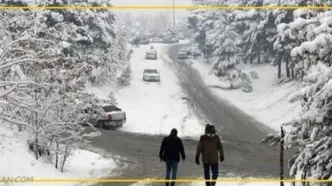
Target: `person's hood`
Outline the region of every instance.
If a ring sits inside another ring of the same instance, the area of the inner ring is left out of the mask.
[[[177,137],[177,130],[173,129],[170,133],[169,137],[170,136],[173,137]]]

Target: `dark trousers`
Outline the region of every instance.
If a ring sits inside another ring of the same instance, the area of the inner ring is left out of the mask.
[[[178,162],[177,161],[167,160],[166,161],[166,180],[169,180],[171,178],[172,180],[176,180],[178,166]],[[170,185],[173,186],[175,185],[175,182],[171,182],[171,184]],[[169,182],[166,182],[166,186],[170,186],[169,185]]]
[[[204,169],[204,175],[206,182],[206,186],[214,186],[216,185],[216,181],[218,177],[219,172],[218,167],[218,163],[214,164],[205,164],[203,165]],[[207,181],[210,180],[210,169],[212,173],[212,181]]]

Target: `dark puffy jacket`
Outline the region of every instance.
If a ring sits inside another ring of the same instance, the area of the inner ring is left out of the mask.
[[[160,158],[166,161],[168,160],[180,162],[180,153],[182,157],[182,159],[185,159],[185,154],[183,144],[181,139],[175,135],[169,135],[163,139],[160,150],[159,155]]]
[[[202,155],[202,160],[204,164],[213,164],[218,163],[219,158],[218,157],[218,151],[220,156],[224,157],[223,145],[222,144],[220,139],[218,135],[214,134],[205,134],[200,137],[200,140],[198,145],[197,148],[196,156],[200,156],[201,153]]]

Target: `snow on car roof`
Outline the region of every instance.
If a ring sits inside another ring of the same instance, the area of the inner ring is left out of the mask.
[[[158,73],[158,70],[156,69],[145,69],[144,72],[149,73]]]
[[[101,104],[101,107],[112,106],[116,106],[112,104],[107,104],[103,103],[105,104]]]
[[[156,50],[154,49],[148,49],[147,52],[156,52]]]

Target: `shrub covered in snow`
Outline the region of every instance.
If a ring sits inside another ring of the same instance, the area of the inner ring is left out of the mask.
[[[0,46],[0,83],[1,119],[5,122],[19,126],[19,130],[27,132],[34,146],[33,150],[38,160],[38,146],[45,144],[50,151],[56,167],[62,170],[68,157],[73,150],[89,142],[89,139],[100,134],[94,131],[88,133],[82,125],[93,112],[89,111],[102,111],[99,106],[102,101],[92,95],[84,94],[83,91],[87,83],[98,84],[108,82],[122,86],[126,86],[130,80],[130,74],[129,57],[124,36],[116,29],[114,13],[104,10],[78,10],[4,10],[0,16],[0,22],[2,26],[0,30],[1,41]],[[54,4],[61,5],[64,1],[43,1],[45,7]],[[13,1],[5,2],[1,2],[12,5]],[[77,0],[71,3],[79,3]],[[93,5],[98,5],[95,1]]]

